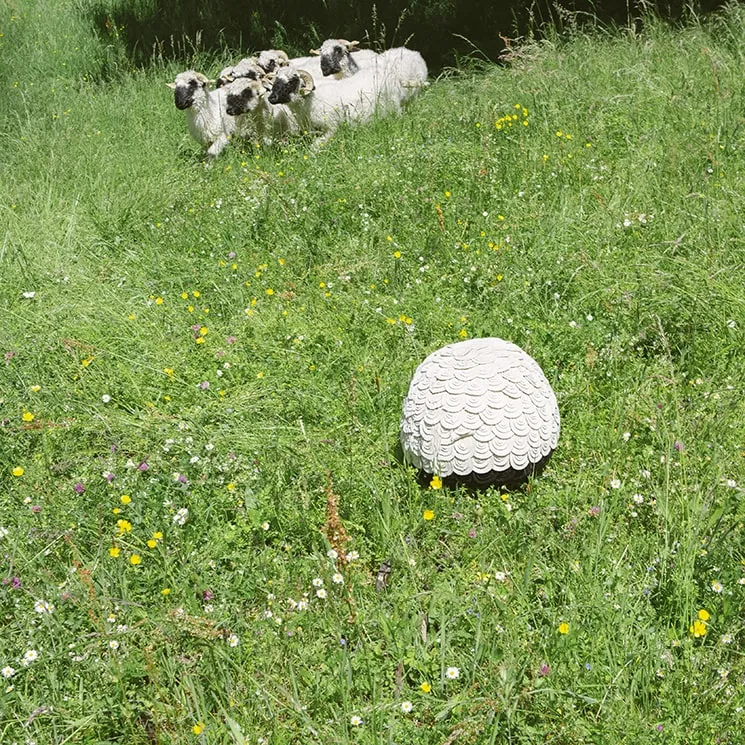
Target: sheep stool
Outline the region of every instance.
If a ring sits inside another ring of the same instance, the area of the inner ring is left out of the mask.
[[[400,438],[405,461],[423,472],[427,478],[435,474],[448,484],[463,483],[480,488],[492,485],[513,487],[541,469],[557,446],[560,432],[560,417],[554,392],[536,361],[516,345],[498,338],[481,338],[450,344],[432,353],[417,367],[403,403]]]

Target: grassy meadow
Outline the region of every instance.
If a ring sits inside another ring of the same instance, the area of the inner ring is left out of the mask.
[[[165,83],[189,66],[212,76],[237,54],[193,49],[192,58],[132,70],[117,45],[117,28],[104,40],[93,31],[88,0],[0,0],[0,576],[0,743],[7,744],[375,745],[741,743],[745,726],[745,397],[745,10],[735,5],[720,16],[674,28],[648,18],[640,31],[594,29],[512,48],[508,65],[481,64],[441,74],[401,117],[341,129],[320,149],[303,135],[269,146],[235,142],[211,163],[192,139]],[[556,392],[563,421],[560,445],[542,476],[511,493],[427,488],[401,460],[398,442],[400,407],[414,370],[426,355],[448,342],[494,335],[519,344],[538,361]],[[389,560],[388,586],[376,589],[377,568]]]

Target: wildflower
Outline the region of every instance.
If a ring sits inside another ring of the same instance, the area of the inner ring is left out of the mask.
[[[401,711],[406,714],[411,713],[412,709],[413,711],[413,706],[412,702],[407,700],[408,701],[403,701],[400,706]]]
[[[192,726],[192,730],[193,734],[198,735],[199,735],[204,731],[205,727],[204,723],[200,721],[199,721]]]
[[[49,603],[44,600],[37,600],[34,604],[34,609],[37,613],[42,614],[47,613],[51,614],[54,609],[54,605]]]
[[[331,548],[327,553],[327,557],[333,560],[334,562],[338,557],[338,553],[335,549]]]
[[[155,301],[156,305],[162,305],[164,301],[162,297],[157,297]]]
[[[111,396],[108,394],[103,394],[101,397],[102,402],[105,403],[109,403],[111,400]]]
[[[173,523],[183,526],[188,518],[189,512],[188,508],[182,506],[175,514],[172,519]]]
[[[130,496],[125,494],[120,497],[120,502],[125,505],[130,504],[131,502],[131,498]]]
[[[265,521],[261,524],[261,526],[264,531],[268,531],[270,529],[270,525],[269,522]]]
[[[425,509],[423,513],[423,519],[427,521],[428,521],[432,520],[435,516],[435,512],[433,510],[429,509]]]
[[[359,559],[359,553],[355,550],[351,551],[346,554],[346,558],[347,562],[351,562],[356,560]]]
[[[237,647],[240,642],[239,638],[236,634],[232,634],[227,638],[227,642],[230,647]]]
[[[551,671],[549,666],[548,663],[544,662],[540,666],[538,674],[542,677],[546,677],[549,676]]]
[[[27,666],[38,659],[39,653],[34,649],[30,649],[25,652],[22,659],[22,665]]]
[[[697,614],[698,619],[705,622],[709,620],[710,618],[710,614],[704,609],[700,609]]]
[[[147,544],[148,548],[153,549],[157,546],[157,541],[153,539],[148,539]]]
[[[113,651],[115,651],[119,648],[120,644],[119,641],[115,640],[110,640],[108,644],[109,648]]]
[[[11,678],[16,672],[16,670],[10,666],[5,666],[0,671],[0,675],[7,679]]]
[[[611,488],[615,489],[619,489],[621,486],[621,482],[619,479],[615,478],[610,481],[610,484]]]
[[[424,682],[420,684],[419,689],[422,693],[428,693],[432,690],[432,686],[425,680]]]
[[[120,554],[120,548],[115,546],[109,548],[109,555],[113,558],[118,558]]]
[[[721,594],[724,588],[720,581],[716,580],[713,580],[711,584],[711,588],[715,593],[720,594]]]
[[[448,679],[453,680],[457,679],[460,674],[459,668],[452,666],[447,668],[445,674]]]
[[[327,595],[327,591],[323,588],[321,588],[316,591],[316,596],[320,599],[326,599]]]
[[[563,622],[558,626],[558,630],[560,634],[565,635],[569,633],[569,625],[567,622]]]
[[[355,727],[362,726],[363,722],[362,718],[358,715],[353,715],[350,719],[350,724]]]
[[[707,631],[707,627],[706,622],[696,619],[689,629],[690,633],[696,638],[700,638],[706,635]]]
[[[732,643],[733,641],[733,635],[729,633],[722,635],[723,636],[719,639],[721,643],[727,645]]]
[[[324,583],[322,578],[315,578],[311,581],[313,586],[318,588],[322,587]]]
[[[402,254],[401,253],[399,250],[396,250],[393,254],[394,259],[400,259]]]
[[[34,414],[28,411],[24,411],[22,415],[22,420],[25,422],[30,422],[34,420],[35,416]]]
[[[131,565],[136,566],[140,564],[141,563],[141,559],[140,555],[136,554],[132,554],[129,558],[129,561]]]
[[[132,528],[132,524],[128,520],[124,519],[119,519],[116,524],[120,535],[131,532]]]
[[[15,477],[19,477],[23,476],[25,472],[23,467],[17,466],[12,469],[12,475]]]
[[[342,575],[338,572],[333,574],[332,578],[332,582],[336,584],[341,585],[344,583],[344,579]]]
[[[169,595],[171,593],[171,589],[167,587],[165,588],[163,588],[160,592],[161,595],[165,597]]]

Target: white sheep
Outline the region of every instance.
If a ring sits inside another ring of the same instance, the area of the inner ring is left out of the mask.
[[[385,74],[396,76],[400,82],[401,88],[401,102],[406,103],[423,88],[427,86],[428,69],[425,61],[419,52],[403,47],[395,47],[387,50],[380,55],[380,65]]]
[[[259,142],[270,142],[273,137],[282,133],[297,130],[297,123],[289,108],[283,105],[272,106],[267,99],[265,81],[258,81],[247,78],[239,78],[226,86],[226,113],[235,120],[236,133],[240,136],[247,137],[255,134]]]
[[[397,87],[397,82],[379,74],[377,81],[372,74],[357,74],[351,77],[335,80],[321,79],[316,83],[306,71],[289,66],[281,69],[276,74],[268,100],[272,104],[286,104],[294,116],[300,129],[327,131],[326,140],[341,122],[365,122],[377,113],[400,112],[400,92]]]
[[[281,67],[289,64],[289,59],[287,54],[282,50],[277,50],[272,49],[268,50],[262,50],[257,57],[257,64],[263,69],[265,73],[270,73],[274,72]]]
[[[235,65],[224,68],[220,73],[217,79],[217,88],[226,85],[236,79],[243,77],[247,77],[254,80],[260,80],[265,74],[265,70],[259,66],[256,56],[242,59]]]
[[[311,53],[319,55],[321,72],[324,77],[333,76],[337,78],[345,78],[353,76],[362,68],[377,59],[379,55],[371,50],[361,50],[357,48],[358,41],[348,41],[344,39],[326,39],[318,50],[311,50]]]
[[[216,156],[224,149],[235,130],[235,120],[225,115],[226,96],[224,88],[211,91],[208,87],[211,81],[201,74],[192,70],[188,70],[177,75],[175,81],[167,84],[174,90],[174,99],[176,107],[185,112],[188,128],[193,138],[201,144],[209,146],[207,152],[208,156]]]

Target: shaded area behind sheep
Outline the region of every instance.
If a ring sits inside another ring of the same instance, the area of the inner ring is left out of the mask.
[[[95,0],[90,11],[99,34],[106,44],[120,47],[129,64],[145,65],[158,58],[188,61],[196,49],[218,51],[227,48],[243,51],[267,48],[284,48],[292,55],[302,55],[328,37],[360,39],[372,47],[383,48],[406,43],[423,54],[431,70],[436,71],[465,57],[484,58],[496,62],[505,45],[499,34],[506,36],[536,34],[549,25],[557,28],[598,19],[602,23],[628,24],[652,9],[664,18],[679,19],[692,11],[702,13],[723,6],[722,0],[699,0],[693,4],[678,0],[662,0],[656,3],[639,0],[566,0],[559,4],[544,0],[528,3],[518,0],[494,3],[477,0],[374,0],[332,0],[312,4],[299,0],[247,2],[243,0]]]

